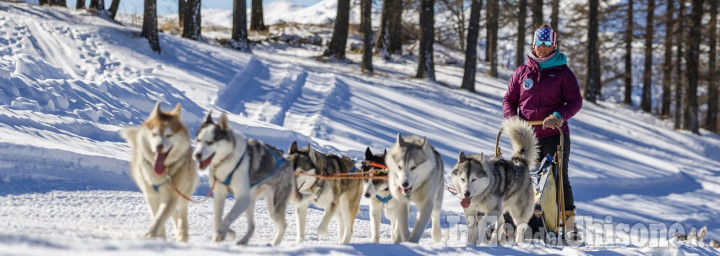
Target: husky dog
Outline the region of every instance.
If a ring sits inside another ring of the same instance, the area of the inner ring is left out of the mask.
[[[485,221],[488,216],[497,217],[496,230],[500,230],[504,223],[503,212],[508,211],[518,229],[516,243],[522,242],[527,228],[527,223],[533,211],[534,201],[529,165],[534,162],[538,155],[536,147],[537,140],[531,127],[528,123],[518,118],[511,118],[506,121],[503,129],[510,137],[513,147],[513,154],[510,160],[494,157],[486,158],[482,155],[466,155],[461,151],[456,165],[451,176],[452,183],[457,190],[466,218],[469,232],[467,243],[473,245],[477,244],[479,230],[486,231]],[[493,233],[491,241],[497,242],[497,236]],[[478,227],[479,222],[483,227]],[[479,221],[477,215],[481,216]]]
[[[412,135],[405,138],[398,134],[395,143],[385,157],[386,163],[389,171],[388,176],[388,183],[393,200],[398,202],[393,214],[396,224],[392,234],[394,243],[408,241],[417,243],[425,230],[432,215],[432,237],[435,242],[439,242],[442,235],[440,227],[440,217],[443,198],[444,181],[443,174],[443,163],[441,157],[428,142],[426,138]],[[408,221],[408,209],[411,202],[416,204],[418,212],[413,231],[409,234]]]
[[[142,192],[153,216],[153,220],[144,237],[165,237],[165,224],[169,217],[173,217],[177,241],[188,241],[188,221],[187,216],[188,202],[180,196],[190,196],[194,193],[198,180],[195,165],[192,160],[191,142],[188,129],[182,122],[180,118],[181,105],[177,104],[173,111],[169,113],[161,111],[159,101],[150,113],[150,115],[140,127],[124,127],[120,132],[121,136],[130,144],[132,151],[131,174],[137,185]]]
[[[297,148],[297,142],[293,142],[289,149],[289,159],[293,164],[293,168],[297,174],[296,183],[298,191],[308,200],[302,200],[296,207],[298,218],[298,242],[304,241],[306,219],[308,207],[310,203],[325,209],[325,214],[318,228],[318,235],[325,238],[328,234],[327,227],[333,216],[338,220],[338,236],[339,242],[346,244],[350,242],[353,232],[354,221],[358,211],[362,193],[362,181],[349,179],[336,180],[319,178],[315,175],[331,175],[339,173],[355,172],[354,162],[349,158],[329,154],[325,155],[314,150],[310,145],[302,148]]]
[[[214,241],[223,241],[227,235],[233,236],[234,232],[229,228],[233,221],[237,219],[242,212],[246,213],[248,224],[247,233],[236,244],[247,244],[255,228],[254,221],[255,202],[261,196],[265,198],[268,214],[278,228],[277,232],[272,245],[277,245],[281,243],[286,229],[285,212],[287,203],[294,190],[293,182],[288,182],[293,179],[291,165],[283,156],[282,151],[260,141],[252,139],[246,139],[242,134],[235,132],[229,127],[227,117],[224,112],[216,125],[208,113],[198,131],[196,141],[196,148],[193,155],[198,162],[201,169],[208,167],[214,194]],[[230,211],[222,218],[226,197],[228,192],[233,194],[236,201]]]
[[[365,158],[362,167],[363,172],[376,172],[364,175],[364,196],[370,200],[370,219],[372,227],[372,242],[379,243],[379,229],[383,210],[386,217],[391,220],[392,231],[394,230],[397,222],[392,214],[395,212],[396,204],[396,200],[393,200],[389,189],[389,185],[387,179],[387,167],[385,163],[386,150],[381,154],[373,154],[368,146],[365,153]],[[376,177],[380,177],[385,179],[372,179]],[[391,232],[391,239],[394,240],[394,237]]]

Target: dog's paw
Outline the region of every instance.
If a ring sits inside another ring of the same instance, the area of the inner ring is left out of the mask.
[[[237,245],[246,245],[248,244],[248,240],[250,239],[243,239],[239,240],[236,244]]]
[[[215,242],[219,242],[224,241],[226,237],[227,231],[225,232],[217,232],[213,235],[213,239]]]
[[[322,238],[327,238],[329,235],[328,229],[326,228],[324,229],[318,229],[317,231],[317,235]]]

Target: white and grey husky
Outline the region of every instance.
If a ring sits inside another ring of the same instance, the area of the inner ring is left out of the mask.
[[[241,213],[245,211],[248,222],[248,229],[246,235],[236,243],[246,245],[255,229],[254,220],[255,202],[261,195],[265,199],[269,216],[276,225],[278,229],[272,245],[277,245],[281,243],[286,229],[285,211],[289,199],[295,191],[291,163],[284,158],[282,151],[260,141],[252,139],[247,139],[241,134],[233,131],[229,126],[226,114],[221,114],[218,124],[214,123],[209,112],[198,131],[194,156],[202,170],[209,166],[210,181],[213,187],[214,199],[214,241],[223,241],[229,233],[231,237],[235,233],[229,228],[233,221],[237,219]],[[233,193],[236,202],[226,216],[222,218],[227,192]]]
[[[153,216],[153,220],[144,237],[165,237],[165,224],[169,217],[173,217],[177,241],[188,241],[188,201],[182,198],[182,194],[189,197],[194,193],[198,180],[195,164],[192,160],[191,140],[187,127],[181,122],[180,115],[181,108],[179,103],[171,113],[161,111],[159,101],[150,113],[150,115],[140,127],[125,127],[119,132],[123,138],[130,143],[132,151],[131,174],[137,185],[142,192]]]
[[[385,163],[386,150],[381,154],[373,154],[368,146],[365,153],[365,158],[362,167],[365,177],[363,189],[365,197],[370,200],[370,214],[372,241],[378,244],[379,240],[379,230],[381,221],[382,213],[391,221],[392,230],[394,230],[397,223],[394,215],[397,201],[392,199],[387,178],[388,169]],[[391,239],[394,240],[394,237],[391,232]]]
[[[302,148],[297,148],[297,142],[293,142],[290,147],[288,159],[293,163],[293,168],[297,174],[296,181],[297,190],[305,197],[296,207],[298,218],[298,242],[304,241],[306,220],[308,207],[310,203],[325,209],[325,214],[318,228],[318,235],[325,238],[328,234],[328,225],[334,216],[338,221],[338,237],[340,242],[346,244],[350,242],[353,232],[354,221],[359,209],[360,202],[362,195],[362,181],[358,179],[323,179],[317,175],[326,176],[356,171],[353,161],[347,157],[328,154],[326,155],[316,151],[309,145]]]
[[[443,174],[443,163],[440,156],[429,143],[426,138],[412,135],[404,138],[398,133],[396,142],[391,148],[385,158],[388,169],[388,183],[393,199],[397,201],[397,206],[394,210],[395,226],[392,236],[395,243],[407,241],[417,243],[424,232],[432,215],[432,237],[436,243],[441,240],[440,216],[443,198],[444,181]],[[409,232],[408,223],[408,209],[410,203],[415,203],[418,213],[412,233]]]
[[[487,218],[491,216],[497,218],[496,228],[491,240],[497,243],[497,235],[502,229],[504,223],[503,212],[509,212],[517,227],[516,244],[523,241],[527,223],[533,211],[534,199],[529,166],[533,164],[537,156],[536,140],[532,127],[526,122],[518,118],[510,118],[504,124],[503,131],[509,135],[513,148],[513,154],[510,160],[495,157],[485,158],[483,154],[466,156],[463,152],[459,153],[458,163],[454,168],[451,177],[452,183],[458,192],[457,196],[461,199],[461,204],[464,210],[468,228],[468,244],[477,245],[479,231],[487,231],[486,222]]]

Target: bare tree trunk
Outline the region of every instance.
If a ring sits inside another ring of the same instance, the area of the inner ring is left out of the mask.
[[[685,0],[679,0],[679,6],[677,20],[677,31],[675,31],[677,48],[676,65],[675,63],[677,78],[675,88],[675,118],[674,129],[682,129],[682,113],[684,105],[683,96],[685,90],[684,86],[683,71],[682,67],[684,55],[683,52],[685,41],[684,37],[685,33],[684,21],[685,15]]]
[[[628,105],[632,105],[632,65],[632,52],[633,30],[633,0],[628,0],[627,9],[627,19],[625,35],[625,54],[624,59],[625,65],[624,82],[625,86],[624,103]]]
[[[400,0],[385,0],[383,1],[381,18],[376,45],[376,52],[381,55],[384,59],[389,60],[391,53],[388,51],[390,43],[390,34],[389,32],[391,23],[390,18],[391,14],[390,3],[392,1],[402,1]]]
[[[457,0],[456,2],[457,6],[453,9],[457,10],[455,11],[455,15],[457,18],[457,23],[458,37],[459,45],[462,51],[465,51],[466,47],[465,42],[466,44],[466,39],[465,37],[467,28],[465,26],[466,22],[465,17],[464,0]]]
[[[85,8],[85,0],[77,0],[76,5],[76,9],[80,9]]]
[[[482,6],[482,0],[472,0],[471,10],[467,36],[467,47],[465,53],[464,74],[461,89],[465,89],[471,92],[475,92],[475,79],[476,75],[477,53],[477,45],[480,26],[479,24]]]
[[[389,61],[391,54],[401,54],[402,46],[401,15],[403,11],[402,0],[383,0],[381,22],[376,43],[376,52]]]
[[[699,76],[699,57],[701,38],[702,19],[703,11],[703,0],[692,0],[691,21],[689,36],[688,35],[689,42],[687,56],[687,73],[688,84],[687,97],[686,101],[688,106],[685,113],[685,120],[686,126],[692,133],[699,134],[698,106],[697,97],[697,91]]]
[[[419,54],[418,67],[416,78],[427,78],[431,81],[435,81],[434,63],[433,56],[434,32],[434,0],[421,0],[420,12],[420,26],[421,32],[418,56]]]
[[[161,49],[159,43],[158,31],[157,14],[156,0],[144,0],[144,12],[143,25],[142,29],[141,36],[147,38],[151,48],[154,52],[160,53]]]
[[[665,38],[664,47],[665,49],[663,66],[662,97],[661,118],[670,118],[670,110],[672,91],[671,92],[672,76],[672,61],[673,31],[675,30],[673,17],[674,13],[674,0],[667,0],[665,20],[666,25],[665,28]]]
[[[489,64],[489,71],[488,75],[497,79],[498,75],[498,68],[497,70],[498,62],[497,54],[498,48],[498,31],[499,23],[498,19],[499,13],[499,0],[488,0],[487,4],[488,6],[488,31],[489,36],[488,40]]]
[[[110,18],[114,20],[118,10],[119,6],[120,0],[112,0],[111,5],[109,10]]]
[[[184,20],[183,32],[182,37],[194,40],[198,40],[202,38],[201,35],[201,0],[187,0],[186,5],[186,12]]]
[[[654,20],[655,0],[648,0],[646,24],[645,35],[645,53],[644,64],[643,81],[642,98],[641,107],[643,111],[650,113],[652,110],[652,66],[653,50]]]
[[[257,31],[265,31],[268,29],[267,28],[264,24],[263,9],[263,5],[262,7],[263,1],[261,0],[252,0],[251,13],[251,21],[250,30]]]
[[[551,25],[552,29],[556,31],[558,33],[560,32],[559,23],[559,6],[560,0],[552,0],[552,4],[551,21]]]
[[[532,0],[532,6],[531,6],[533,14],[533,21],[532,25],[534,30],[538,28],[542,25],[544,24],[543,17],[543,0]],[[553,27],[553,29],[558,29],[555,27]]]
[[[350,0],[338,0],[337,13],[332,36],[328,49],[325,51],[324,56],[334,56],[334,58],[342,60],[345,59],[345,51],[348,35],[349,20],[350,4]]]
[[[248,40],[247,19],[247,14],[246,0],[234,0],[233,5],[233,20],[232,33],[233,47],[240,50],[244,51],[248,51],[250,48],[250,44]]]
[[[717,38],[718,28],[717,24],[718,6],[718,1],[710,0],[710,22],[708,29],[710,50],[709,54],[708,97],[708,106],[706,124],[707,129],[716,133],[720,133],[717,124],[717,117],[719,96],[718,89],[719,82],[717,81],[720,77],[716,74],[718,73],[716,60],[717,48]]]
[[[38,3],[40,5],[44,5],[49,4],[47,0],[39,0]]]
[[[182,28],[183,28],[185,15],[187,12],[186,7],[187,9],[187,1],[189,0],[178,0],[178,19],[179,27]]]
[[[598,45],[598,33],[599,29],[598,18],[598,12],[599,0],[589,0],[589,15],[588,38],[588,64],[586,88],[584,98],[595,104],[597,99],[601,98],[601,88],[600,65]]]
[[[99,10],[104,10],[104,0],[91,0],[90,3],[89,8]]]
[[[372,31],[371,22],[372,0],[361,0],[361,29],[363,33],[363,46],[362,71],[368,74],[373,74],[372,55],[373,55],[372,38],[373,34]]]
[[[519,67],[524,64],[525,60],[525,55],[524,51],[527,46],[525,41],[526,33],[527,4],[527,0],[519,0],[518,23],[518,30],[516,46],[515,67]],[[553,27],[553,29],[557,29],[557,27]]]

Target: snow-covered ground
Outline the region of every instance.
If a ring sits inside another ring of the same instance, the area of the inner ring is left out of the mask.
[[[329,254],[403,255],[408,254],[672,254],[718,255],[717,249],[668,241],[668,233],[707,226],[710,238],[720,239],[720,136],[702,131],[701,135],[671,130],[671,124],[625,106],[607,103],[587,104],[571,122],[573,144],[570,170],[582,232],[588,243],[576,249],[540,244],[509,247],[484,246],[472,248],[464,247],[465,227],[458,199],[446,193],[443,208],[443,242],[435,245],[427,232],[419,244],[389,244],[389,220],[383,220],[381,245],[371,244],[367,202],[363,200],[351,245],[338,245],[332,221],[330,238],[318,238],[314,230],[323,212],[312,208],[308,217],[307,243],[295,243],[295,209],[288,209],[288,229],[283,244],[275,248],[266,245],[276,229],[266,215],[262,200],[256,207],[258,227],[248,246],[236,246],[234,242],[212,243],[212,201],[190,206],[190,239],[188,243],[140,239],[151,219],[140,193],[129,176],[129,147],[116,132],[122,127],[140,124],[157,100],[166,108],[181,102],[184,119],[194,134],[202,116],[209,110],[228,111],[234,129],[284,149],[293,141],[310,144],[324,152],[337,152],[359,160],[367,146],[378,152],[390,146],[396,133],[425,135],[443,157],[447,177],[459,151],[491,154],[502,119],[501,101],[507,80],[484,77],[481,64],[475,94],[456,89],[463,77],[461,68],[437,65],[438,84],[411,78],[417,66],[412,57],[400,57],[388,62],[374,58],[376,76],[360,74],[360,55],[349,54],[349,63],[316,61],[323,48],[312,46],[295,47],[282,44],[260,44],[249,54],[161,34],[162,54],[153,53],[137,28],[123,26],[81,10],[0,2],[0,255],[132,255],[265,254],[303,255]],[[201,185],[195,196],[200,197],[208,191],[207,172],[201,172]],[[242,233],[247,225],[242,217],[232,227]],[[510,143],[503,137],[500,146],[508,152]],[[504,77],[513,71],[503,70]]]

